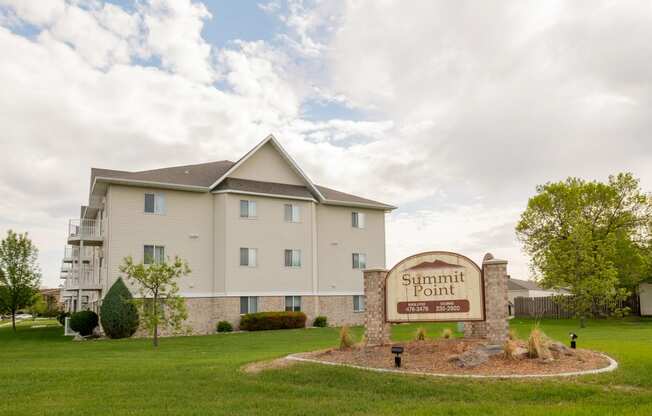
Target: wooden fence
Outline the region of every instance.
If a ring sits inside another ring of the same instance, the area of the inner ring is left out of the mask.
[[[514,317],[544,318],[563,319],[573,317],[573,313],[567,309],[563,303],[556,300],[552,296],[548,297],[517,297],[514,301]],[[619,303],[618,307],[622,308],[626,306],[630,308],[630,315],[640,315],[640,305],[638,296],[633,296],[627,300]],[[595,313],[598,316],[609,316],[612,312],[607,306],[596,306]],[[564,301],[573,301],[570,297]]]

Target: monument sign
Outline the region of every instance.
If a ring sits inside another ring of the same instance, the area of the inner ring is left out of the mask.
[[[440,251],[432,251],[411,256],[400,262],[388,272],[385,285],[386,321],[394,323],[400,322],[475,321],[485,320],[484,287],[482,270],[471,260],[459,254]]]

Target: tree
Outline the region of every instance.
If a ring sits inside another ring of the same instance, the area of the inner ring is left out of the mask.
[[[44,298],[41,293],[36,293],[33,297],[29,310],[33,320],[38,316],[44,314],[48,310],[48,306]]]
[[[130,282],[136,283],[139,289],[140,299],[135,301],[145,327],[153,338],[153,346],[158,347],[158,332],[159,326],[168,328],[177,333],[182,331],[182,323],[187,317],[187,312],[183,298],[178,295],[179,290],[176,281],[183,276],[188,275],[191,271],[186,261],[175,257],[173,262],[164,262],[160,263],[148,262],[151,264],[135,263],[130,256],[124,259],[119,271],[125,274]]]
[[[19,234],[9,230],[5,239],[0,242],[0,312],[12,314],[12,329],[16,332],[15,317],[18,310],[30,306],[34,300],[34,296],[37,292],[40,284],[40,271],[37,264],[38,250],[28,237],[27,233]]]
[[[638,181],[629,173],[623,173],[610,177],[607,183],[589,182],[576,178],[538,186],[536,195],[531,198],[516,227],[517,236],[530,256],[532,269],[543,287],[555,289],[565,288],[571,292],[573,298],[565,298],[567,304],[580,319],[583,327],[586,318],[595,316],[602,307],[618,312],[616,305],[627,297],[640,281],[650,276],[652,265],[651,247],[652,215],[652,199],[640,190]]]
[[[103,300],[100,313],[102,327],[107,336],[113,339],[126,338],[131,337],[136,331],[138,327],[139,321],[138,311],[133,301],[133,296],[121,278],[118,278],[109,290]]]

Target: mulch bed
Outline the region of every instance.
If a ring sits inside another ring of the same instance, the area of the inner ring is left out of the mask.
[[[502,353],[490,356],[488,361],[473,368],[461,368],[454,358],[465,352],[483,347],[483,341],[467,339],[442,339],[438,340],[416,341],[393,344],[403,346],[402,363],[400,370],[414,372],[452,374],[500,376],[507,375],[543,375],[599,369],[609,366],[609,361],[601,354],[593,351],[581,349],[553,353],[553,360],[545,361],[540,359],[523,357],[516,359],[506,358]],[[332,349],[324,351],[318,351],[301,355],[302,357],[329,362],[384,369],[394,369],[394,355],[390,350],[390,346],[381,346],[377,347],[360,347],[347,350]]]

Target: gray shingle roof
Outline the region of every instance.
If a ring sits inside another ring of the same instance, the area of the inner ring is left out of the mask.
[[[306,186],[302,186],[285,184],[250,180],[235,178],[225,178],[214,190],[221,190],[242,191],[276,195],[282,195],[306,198],[314,198],[310,191]]]
[[[539,286],[536,282],[528,280],[522,280],[509,278],[508,281],[508,290],[546,290]]]
[[[140,181],[209,188],[236,163],[226,160],[213,162],[133,172],[117,170],[91,168],[91,188],[96,178],[103,178],[121,180]],[[312,198],[313,196],[307,187],[292,185],[232,178],[227,178],[214,189],[219,190],[229,190]],[[315,185],[318,190],[327,199],[326,203],[355,204],[368,205],[383,209],[393,209],[393,206],[342,192],[321,186]]]

